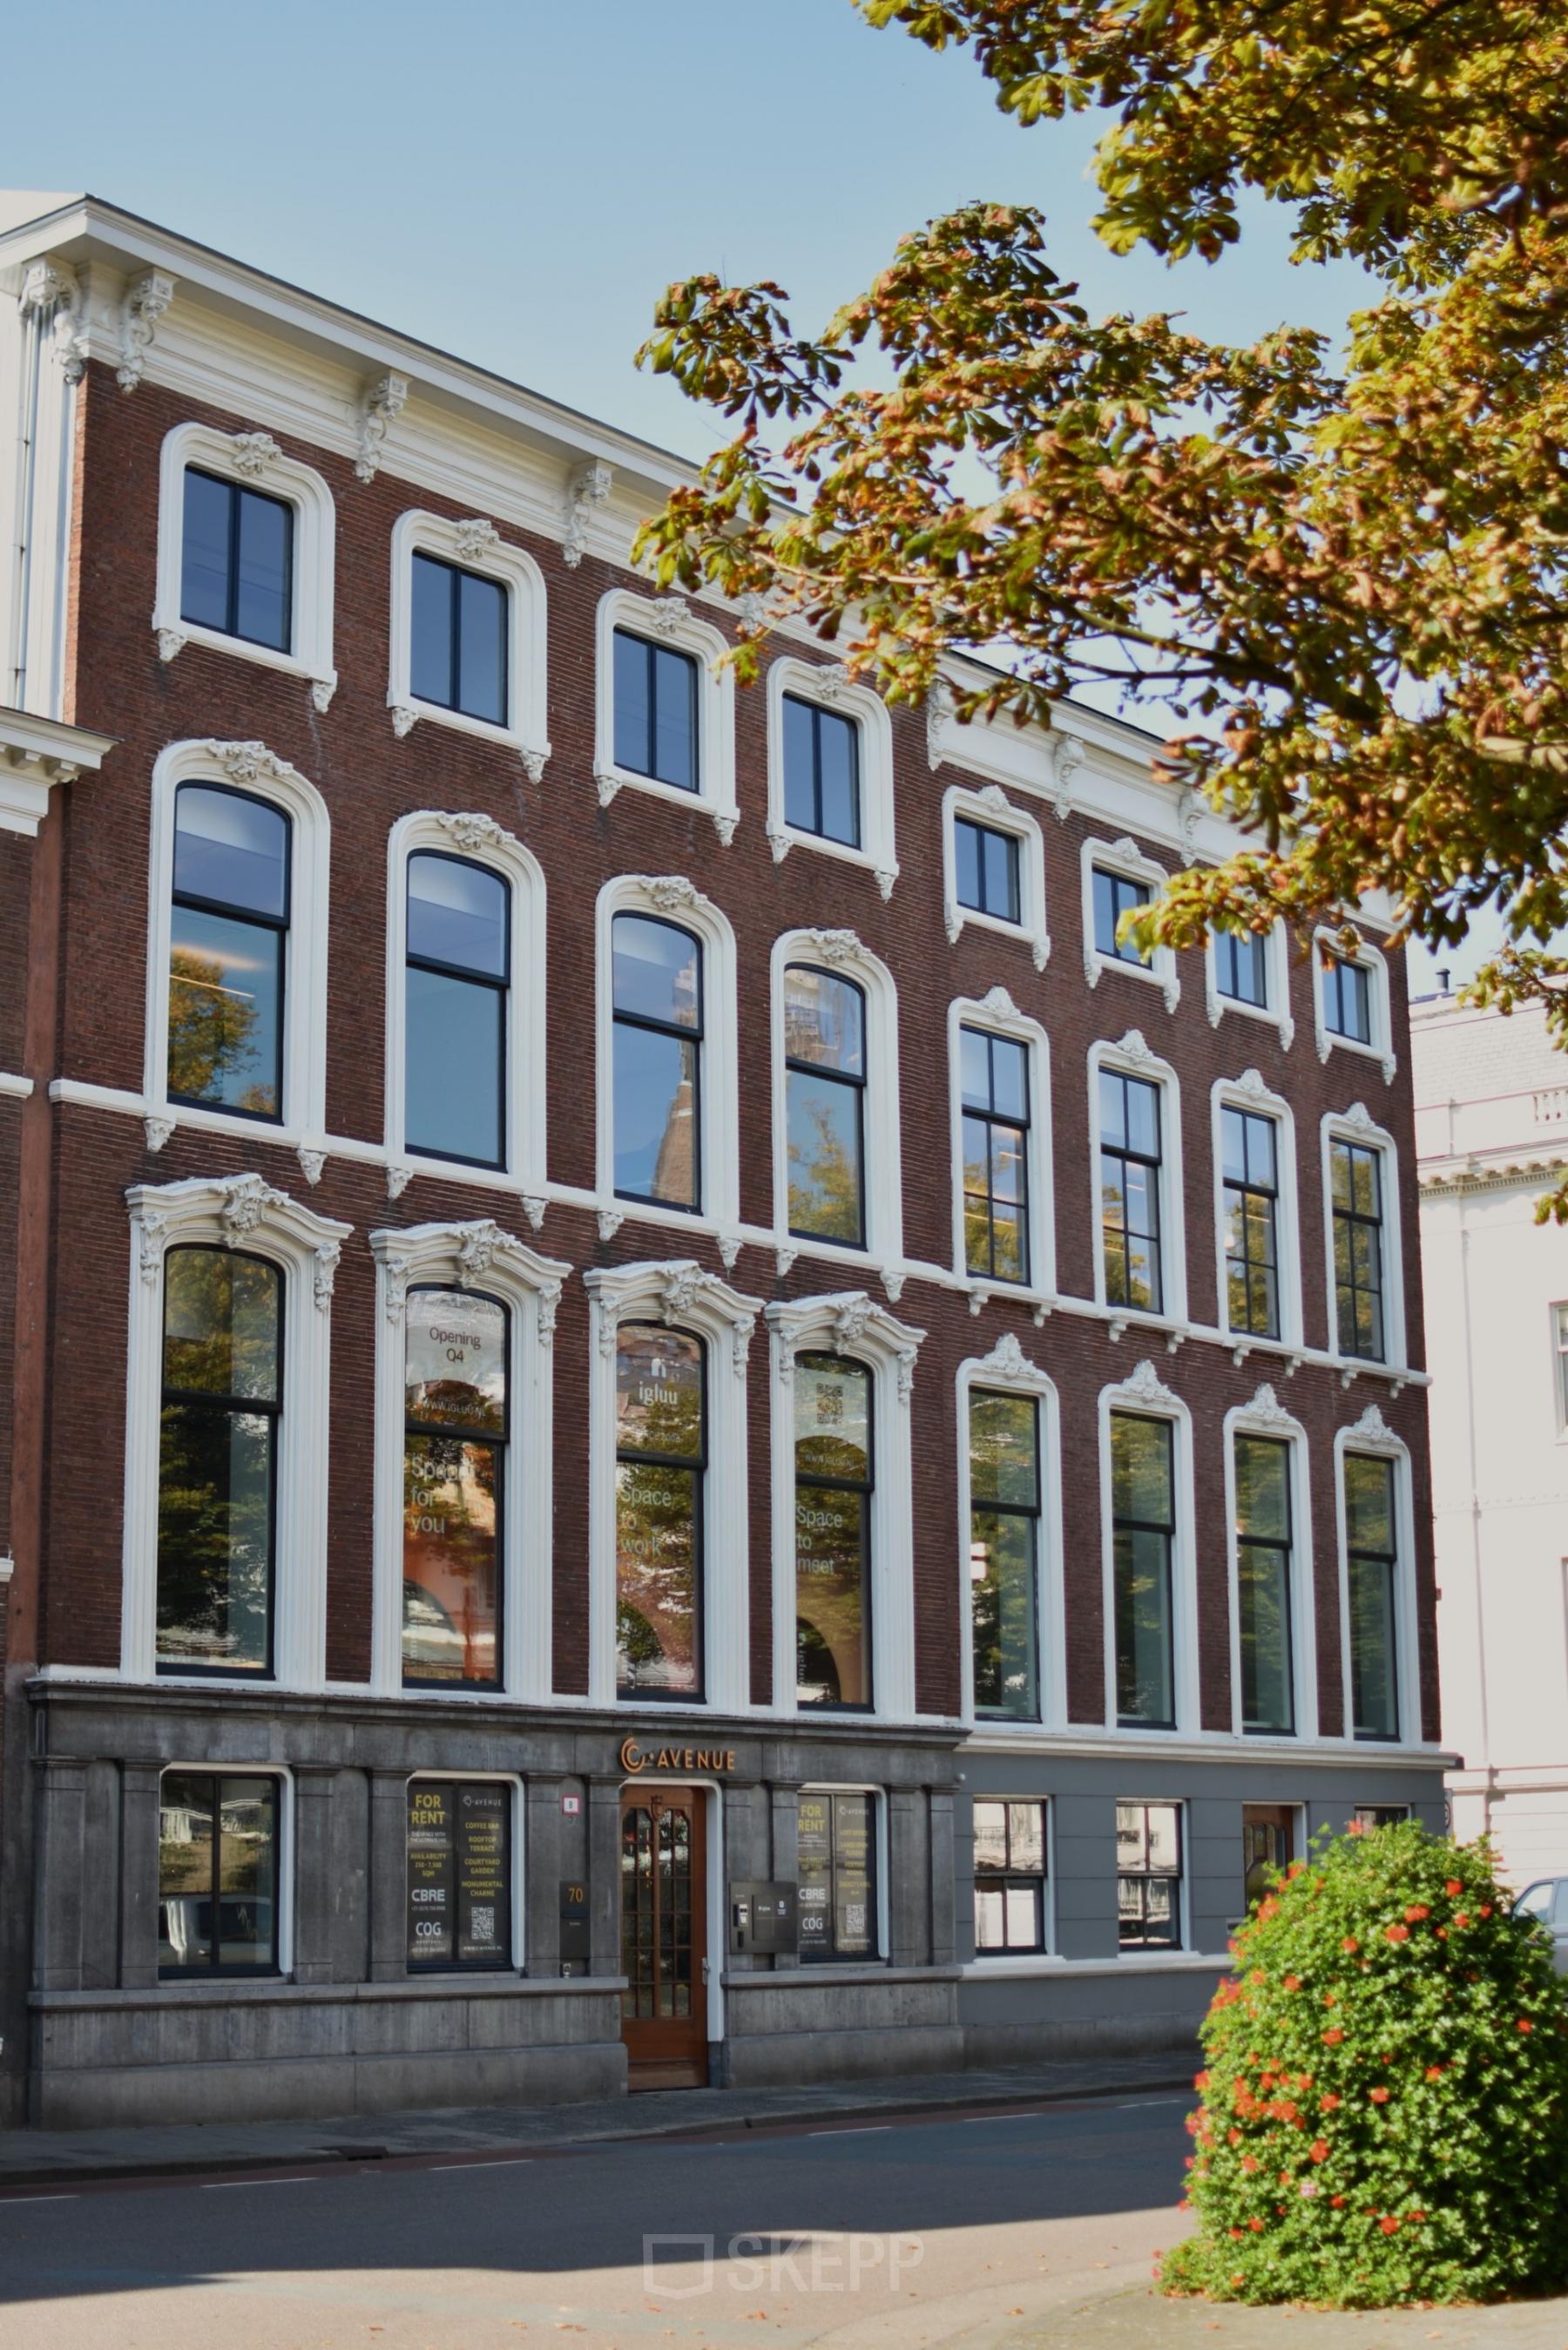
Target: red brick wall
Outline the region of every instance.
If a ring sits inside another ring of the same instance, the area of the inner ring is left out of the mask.
[[[725,850],[708,818],[628,788],[602,810],[592,785],[594,614],[600,593],[625,576],[590,559],[568,570],[553,543],[505,529],[538,559],[548,585],[552,756],[537,786],[508,753],[427,722],[400,742],[386,708],[389,536],[407,506],[462,511],[386,475],[362,485],[344,458],[286,442],[327,476],[337,502],[336,700],[319,715],[303,681],[194,645],[162,665],[151,632],[159,447],[168,428],[196,414],[234,431],[250,420],[199,410],[149,383],[129,398],[96,366],[88,381],[77,717],[121,738],[93,789],[72,795],[65,933],[67,1005],[60,1066],[69,1076],[140,1091],[150,774],[158,751],[181,737],[260,738],[317,783],[333,816],[327,1129],[380,1142],[386,840],[394,820],[420,806],[483,811],[517,833],[541,858],[549,884],[550,1178],[592,1188],[593,909],[602,881],[619,871],[683,872],[724,910],[737,932],[742,1039],[742,1216],[771,1222],[767,996],[772,941],[791,925],[849,926],[892,968],[899,989],[906,1251],[947,1263],[951,1226],[946,1028],[949,1001],[1002,983],[1051,1035],[1058,1275],[1063,1291],[1092,1296],[1093,1191],[1086,1132],[1088,1045],[1137,1024],[1182,1079],[1189,1311],[1211,1319],[1215,1306],[1210,1086],[1251,1064],[1295,1107],[1307,1342],[1326,1342],[1317,1122],[1359,1097],[1400,1141],[1410,1357],[1422,1359],[1408,1055],[1389,1089],[1372,1063],[1314,1051],[1309,971],[1292,967],[1294,1047],[1250,1020],[1208,1024],[1197,959],[1184,960],[1182,1002],[1171,1015],[1153,987],[1111,973],[1091,993],[1082,976],[1079,843],[1092,825],[1044,818],[1052,958],[1040,975],[1023,946],[971,927],[950,948],[942,928],[940,797],[960,768],[929,769],[922,719],[895,712],[899,883],[885,905],[871,874],[800,848],[775,866],[765,841],[765,695],[736,697],[741,829]],[[61,1113],[46,1657],[103,1665],[117,1659],[128,1183],[257,1168],[272,1181],[352,1224],[334,1304],[328,1673],[359,1678],[369,1663],[372,1228],[493,1212],[516,1229],[505,1201],[421,1172],[393,1204],[379,1170],[336,1159],[309,1191],[291,1151],[183,1130],[151,1158],[137,1122],[79,1108]],[[1228,1598],[1220,1419],[1268,1377],[1311,1433],[1323,1728],[1342,1726],[1332,1433],[1376,1398],[1415,1456],[1426,1731],[1438,1728],[1423,1400],[1306,1366],[1287,1384],[1272,1363],[1189,1342],[1178,1352],[1061,1314],[1038,1331],[1020,1310],[993,1305],[973,1318],[964,1298],[914,1280],[894,1311],[927,1331],[914,1392],[915,1580],[919,1702],[944,1711],[958,1705],[955,1372],[1012,1328],[1062,1394],[1071,1715],[1101,1720],[1105,1690],[1096,1399],[1147,1352],[1195,1416],[1203,1720],[1230,1727]],[[556,1677],[563,1690],[587,1685],[586,1296],[576,1280],[563,1299],[556,1341]],[[576,1266],[685,1253],[722,1271],[711,1242],[628,1222],[607,1247],[587,1214],[552,1203],[537,1243]],[[770,1693],[769,1460],[761,1347],[753,1351],[751,1471],[753,1687]],[[858,1268],[802,1260],[781,1284],[770,1249],[746,1247],[729,1279],[763,1298],[861,1284]],[[1404,1035],[1403,971],[1394,965],[1395,1035]]]

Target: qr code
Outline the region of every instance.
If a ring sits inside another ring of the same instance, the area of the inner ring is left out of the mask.
[[[474,1905],[471,1912],[471,1939],[479,1942],[493,1942],[495,1916],[493,1905],[484,1906]]]

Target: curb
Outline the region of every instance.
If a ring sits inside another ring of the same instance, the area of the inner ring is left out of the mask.
[[[134,2178],[177,2178],[218,2170],[230,2177],[260,2176],[281,2169],[346,2175],[355,2168],[399,2168],[440,2159],[457,2167],[606,2145],[689,2139],[816,2123],[827,2131],[836,2122],[857,2122],[862,2116],[936,2115],[959,2107],[1002,2111],[1020,2106],[1100,2102],[1119,2095],[1162,2094],[1190,2087],[1190,2067],[1177,2074],[1114,2085],[1047,2085],[973,2095],[888,2097],[826,2110],[819,2105],[695,2123],[671,2120],[640,2127],[594,2127],[572,2136],[490,2142],[463,2149],[444,2146],[402,2148],[369,2143],[362,2149],[344,2144],[314,2146],[297,2151],[225,2159],[222,2155],[22,2168],[0,2164],[0,2199],[13,2189],[98,2184]]]

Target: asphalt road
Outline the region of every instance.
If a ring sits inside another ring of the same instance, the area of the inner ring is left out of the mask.
[[[978,2350],[1116,2289],[1147,2282],[1153,2251],[1175,2240],[1188,2095],[1149,2095],[1023,2111],[957,2113],[888,2123],[717,2132],[702,2138],[585,2147],[504,2162],[421,2158],[275,2176],[123,2182],[54,2194],[22,2189],[0,2196],[0,2342],[47,2350],[498,2350],[559,2341],[566,2350],[730,2350],[730,2345],[836,2344],[845,2350]]]

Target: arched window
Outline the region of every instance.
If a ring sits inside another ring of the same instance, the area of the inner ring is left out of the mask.
[[[870,1596],[871,1555],[870,1521],[874,1486],[873,1374],[867,1365],[833,1355],[806,1353],[796,1357],[794,1370],[797,1699],[800,1705],[865,1711],[872,1704]]]
[[[619,1696],[694,1698],[703,1693],[702,1534],[707,1458],[706,1349],[695,1335],[655,1325],[624,1324],[618,1328],[616,1410],[617,1680]]]
[[[656,917],[621,912],[612,924],[614,1185],[617,1195],[695,1211],[702,1207],[701,1086],[704,1025],[702,949],[693,933]]]
[[[159,1671],[271,1675],[276,1462],[283,1399],[283,1289],[281,1270],[269,1261],[220,1248],[178,1247],[165,1260],[160,1463],[157,1530],[157,1662]]]
[[[440,852],[421,849],[408,858],[405,1054],[405,1149],[493,1168],[505,1163],[511,911],[509,884],[490,868]]]
[[[784,1036],[789,1232],[799,1236],[824,1239],[859,1248],[866,1245],[865,1167],[866,999],[859,984],[809,966],[791,965],[784,973]]]
[[[402,1653],[404,1684],[496,1688],[502,1684],[504,1492],[509,1421],[507,1309],[493,1297],[455,1290],[422,1288],[410,1291],[406,1309]]]
[[[288,816],[274,804],[219,784],[182,783],[176,793],[168,986],[167,1088],[170,1100],[199,1103],[275,1122],[281,1118],[284,1085],[284,1003],[289,920],[291,827]]]

